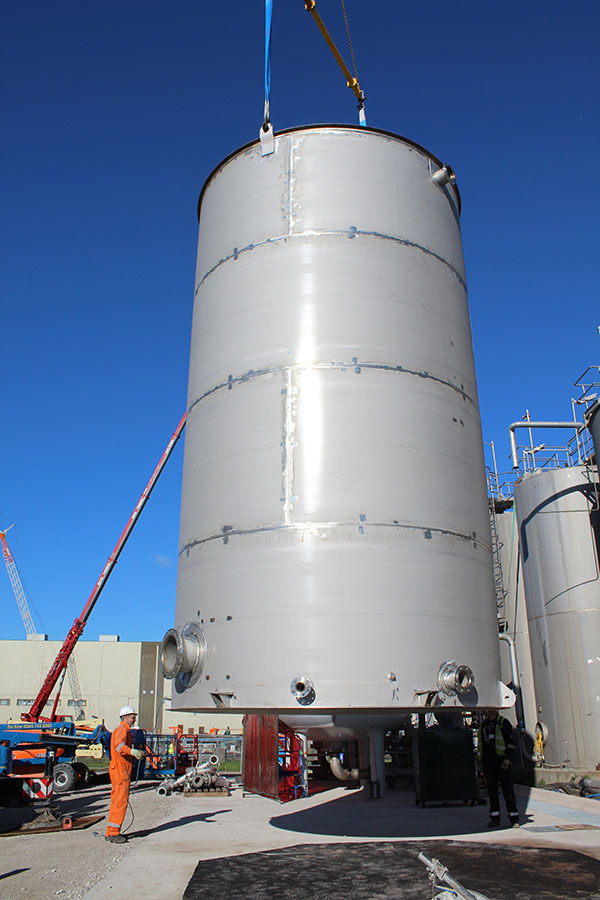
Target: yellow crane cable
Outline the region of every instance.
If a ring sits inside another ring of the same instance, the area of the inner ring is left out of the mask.
[[[311,13],[313,18],[326,41],[343,73],[346,78],[347,85],[353,92],[359,102],[360,110],[364,106],[365,96],[359,85],[358,78],[351,74],[320,16],[316,9],[316,0],[305,0],[305,10]],[[354,60],[353,52],[351,48],[352,55]]]

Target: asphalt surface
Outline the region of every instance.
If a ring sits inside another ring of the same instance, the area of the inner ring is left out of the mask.
[[[453,841],[429,841],[424,849],[422,842],[400,841],[395,843],[303,845],[283,849],[199,862],[184,894],[184,900],[205,900],[208,887],[211,900],[262,900],[266,897],[276,897],[282,900],[304,900],[307,896],[329,900],[423,900],[430,892],[424,865],[417,857],[423,850],[431,858],[442,859],[453,878],[470,890],[483,894],[491,900],[523,900],[526,896],[540,900],[580,900],[594,895],[600,883],[600,861],[590,859],[574,851],[527,848]]]

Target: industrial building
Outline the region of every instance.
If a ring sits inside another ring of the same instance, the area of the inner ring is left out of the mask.
[[[168,732],[171,726],[181,725],[186,733],[190,730],[207,732],[216,727],[221,733],[228,727],[233,732],[241,730],[241,715],[221,717],[171,711],[170,685],[162,677],[158,664],[159,642],[139,642],[121,641],[118,635],[100,635],[97,641],[80,640],[73,654],[81,697],[74,696],[72,679],[67,676],[64,680],[56,715],[76,718],[80,708],[85,719],[99,717],[110,730],[119,722],[118,714],[122,705],[132,705],[139,713],[138,726],[150,732]],[[0,717],[3,722],[20,719],[21,714],[29,710],[63,642],[46,640],[46,635],[32,635],[26,640],[0,640]],[[51,713],[55,692],[46,706],[44,716]]]

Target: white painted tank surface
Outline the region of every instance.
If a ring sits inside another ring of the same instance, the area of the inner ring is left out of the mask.
[[[590,516],[591,510],[596,506],[597,476],[594,468],[583,465],[534,473],[523,477],[516,484],[514,493],[529,623],[529,630],[539,721],[545,725],[548,734],[544,754],[546,763],[593,770],[600,761],[600,590],[597,540]]]
[[[274,153],[263,156],[258,141],[229,156],[207,179],[199,203],[199,238],[188,399],[175,628],[166,634],[162,649],[163,671],[175,680],[175,709],[277,710],[313,716],[346,713],[388,716],[434,703],[460,707],[497,706],[507,699],[501,683],[482,442],[459,222],[459,195],[450,173],[428,151],[396,135],[358,127],[318,126],[277,134]]]

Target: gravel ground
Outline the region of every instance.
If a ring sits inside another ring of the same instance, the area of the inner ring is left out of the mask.
[[[46,900],[55,896],[68,900],[79,900],[117,864],[127,855],[131,848],[165,818],[180,800],[179,796],[159,797],[156,793],[157,782],[140,782],[130,795],[130,803],[123,829],[128,831],[131,840],[125,845],[112,844],[103,840],[110,797],[110,786],[107,775],[98,775],[88,789],[56,795],[63,814],[75,817],[103,815],[104,819],[89,827],[78,831],[19,835],[12,837],[0,837],[0,897],[4,900],[16,900],[24,897],[33,900]],[[0,808],[0,833],[16,828],[22,823],[33,819],[30,807]]]

